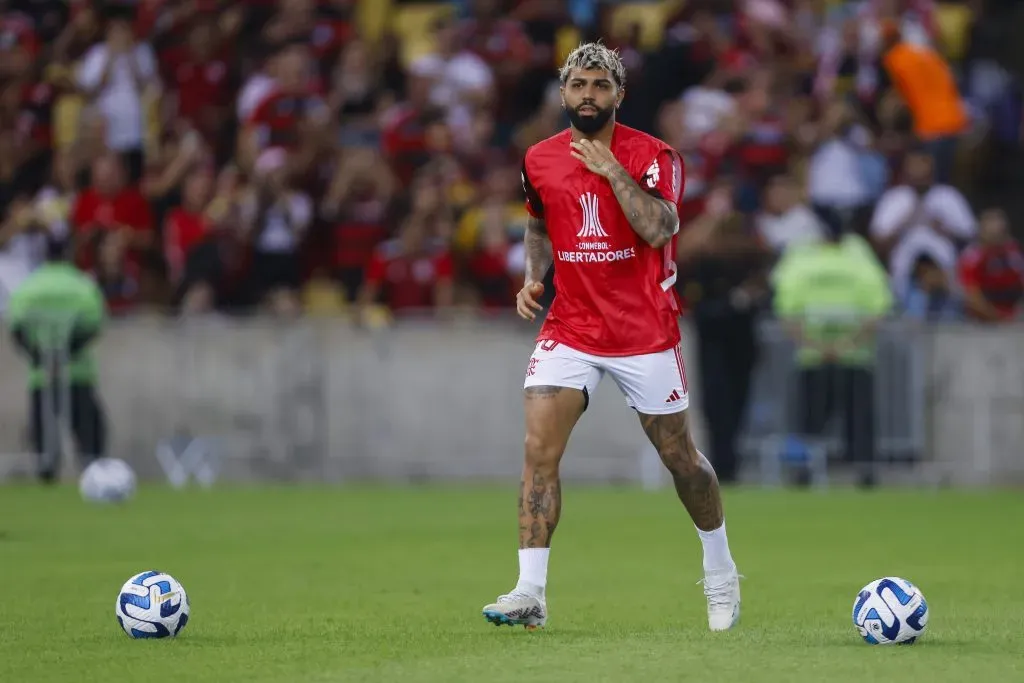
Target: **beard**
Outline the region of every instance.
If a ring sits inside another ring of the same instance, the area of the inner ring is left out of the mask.
[[[567,108],[567,113],[573,127],[585,135],[591,135],[595,134],[603,128],[613,116],[614,112],[614,107],[601,108],[593,104],[589,104],[585,106],[593,107],[597,112],[589,115],[581,115],[578,110],[580,108]]]

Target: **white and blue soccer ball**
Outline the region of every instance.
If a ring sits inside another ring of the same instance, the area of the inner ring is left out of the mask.
[[[852,615],[854,625],[866,642],[873,645],[888,644],[911,644],[925,632],[929,617],[929,607],[921,591],[913,583],[898,577],[885,577],[874,581],[862,588],[854,603]]]
[[[156,570],[151,570],[135,575],[125,583],[118,595],[115,614],[121,627],[128,636],[135,639],[176,637],[189,621],[190,607],[187,595],[182,585],[170,575]]]
[[[112,503],[126,501],[134,495],[136,488],[136,476],[131,467],[123,460],[115,458],[99,458],[88,465],[82,473],[79,480],[79,490],[84,499],[91,502]]]

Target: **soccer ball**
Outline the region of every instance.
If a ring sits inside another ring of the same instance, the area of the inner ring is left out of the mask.
[[[153,569],[134,576],[125,583],[118,595],[115,611],[118,622],[127,635],[134,639],[176,637],[189,621],[190,607],[186,592],[181,584],[169,575]]]
[[[919,589],[907,580],[896,577],[885,577],[871,582],[860,591],[854,603],[852,615],[854,625],[866,642],[873,645],[884,644],[911,644],[925,632],[929,615],[929,609],[926,601]]]
[[[136,477],[131,467],[124,460],[113,458],[101,458],[90,463],[82,473],[79,480],[79,489],[83,498],[89,501],[110,503],[126,501],[134,494],[136,486]]]

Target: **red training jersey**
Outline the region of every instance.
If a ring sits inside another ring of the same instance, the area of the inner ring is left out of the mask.
[[[537,339],[552,339],[583,352],[601,356],[623,356],[656,353],[673,347],[681,341],[678,320],[680,305],[676,292],[675,235],[664,248],[652,248],[634,231],[621,208],[608,180],[588,170],[584,164],[570,156],[571,128],[528,148],[522,170],[527,209],[533,217],[544,219],[553,250],[555,297]],[[615,124],[610,149],[641,189],[672,204],[678,214],[682,195],[683,177],[681,157],[665,142],[627,126]]]

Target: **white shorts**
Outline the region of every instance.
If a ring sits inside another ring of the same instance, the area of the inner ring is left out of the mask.
[[[626,398],[628,405],[640,413],[652,415],[677,413],[688,408],[688,390],[685,367],[679,346],[656,353],[619,357],[597,356],[581,352],[555,341],[541,340],[537,345],[528,363],[524,388],[535,386],[557,386],[577,389],[583,391],[588,401],[606,372],[610,375]]]

